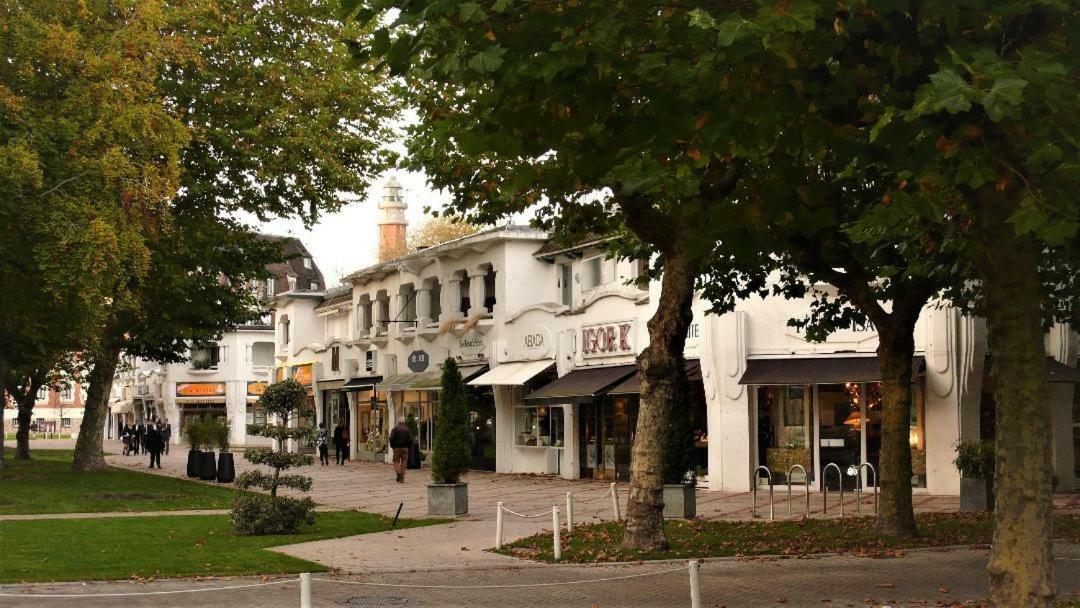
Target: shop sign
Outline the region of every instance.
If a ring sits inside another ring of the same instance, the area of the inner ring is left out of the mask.
[[[458,339],[458,346],[463,356],[474,356],[482,354],[485,350],[486,344],[485,340],[481,336],[472,337],[464,336]]]
[[[275,382],[280,382],[284,380],[284,375],[285,371],[284,367],[278,367],[275,371]]]
[[[267,387],[267,383],[263,381],[248,381],[246,392],[248,396],[260,396],[264,394]]]
[[[181,397],[224,397],[226,393],[226,387],[225,383],[217,383],[204,382],[200,383],[177,383],[176,388],[176,396]]]
[[[628,354],[634,354],[633,341],[634,321],[622,321],[618,322],[598,324],[581,327],[581,352],[583,357],[592,358]]]
[[[548,358],[550,356],[554,343],[553,337],[549,329],[543,326],[537,325],[523,327],[523,333],[516,338],[517,347],[520,352],[520,356],[514,357],[522,360],[536,360]]]
[[[297,366],[293,368],[293,378],[302,385],[307,386],[311,386],[313,381],[313,367],[310,363],[305,365]]]
[[[425,350],[416,350],[409,353],[407,364],[409,369],[415,373],[419,373],[424,371],[430,366],[430,356]]]

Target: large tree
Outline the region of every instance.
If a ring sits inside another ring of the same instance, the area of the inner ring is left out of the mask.
[[[387,118],[393,113],[372,79],[345,66],[340,39],[359,35],[359,25],[334,21],[334,3],[291,0],[168,2],[169,38],[196,51],[157,74],[158,103],[174,112],[193,136],[179,151],[180,189],[168,202],[169,230],[154,238],[150,272],[145,280],[125,287],[133,296],[127,306],[112,307],[91,372],[83,428],[76,451],[76,469],[104,467],[101,450],[104,417],[118,354],[123,352],[161,361],[183,360],[190,343],[215,339],[223,332],[260,314],[247,285],[264,274],[265,265],[282,257],[275,243],[256,238],[235,216],[244,212],[262,220],[274,217],[295,217],[311,224],[323,212],[338,209],[346,196],[360,194],[381,168]]]

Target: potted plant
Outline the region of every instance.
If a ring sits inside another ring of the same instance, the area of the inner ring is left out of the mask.
[[[186,475],[189,477],[195,478],[199,476],[199,466],[201,450],[199,448],[203,443],[201,435],[202,431],[200,418],[189,418],[186,422],[182,429],[182,434],[189,447]]]
[[[460,481],[461,476],[467,472],[470,461],[468,434],[468,413],[464,383],[456,362],[449,357],[443,365],[442,378],[442,389],[438,405],[434,443],[431,459],[432,483],[427,486],[428,506],[429,515],[452,516],[468,513],[467,484]]]
[[[994,507],[994,496],[993,492],[995,457],[993,441],[966,441],[956,444],[957,458],[953,461],[961,476],[960,510],[964,512],[983,511],[992,511]]]
[[[217,457],[217,482],[222,483],[232,483],[235,478],[235,466],[233,454],[229,452],[231,427],[229,421],[224,418],[213,418],[211,422],[213,441],[214,445],[220,450]]]
[[[419,427],[415,416],[412,411],[406,415],[405,424],[409,428],[410,434],[413,439],[410,448],[407,464],[408,469],[421,469],[421,453],[419,445]]]
[[[198,464],[198,479],[205,481],[215,481],[217,476],[216,457],[214,450],[215,427],[217,423],[214,419],[207,417],[203,417],[199,423],[200,452]]]
[[[664,517],[672,519],[693,519],[696,515],[695,435],[689,400],[685,398],[676,398],[673,404],[670,421],[666,438],[663,497],[664,501]]]

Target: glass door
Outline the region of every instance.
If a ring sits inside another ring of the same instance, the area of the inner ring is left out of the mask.
[[[859,384],[841,384],[819,385],[817,398],[818,410],[818,438],[819,460],[822,470],[832,462],[838,466],[843,477],[843,485],[846,491],[856,487],[857,468],[861,461],[863,417]],[[821,481],[831,490],[839,489],[839,481],[834,469],[830,468]]]

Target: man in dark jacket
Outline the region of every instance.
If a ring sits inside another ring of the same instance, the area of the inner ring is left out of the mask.
[[[400,420],[398,424],[391,430],[389,437],[389,445],[392,449],[393,457],[393,467],[396,474],[396,481],[400,483],[404,483],[404,475],[407,467],[409,451],[413,440],[409,427],[405,424],[404,420]]]
[[[149,468],[154,468],[156,463],[157,468],[161,470],[160,456],[165,444],[160,431],[152,424],[147,426],[145,437],[145,449],[150,455],[150,463]]]
[[[160,426],[161,436],[164,443],[164,452],[167,456],[169,453],[169,447],[171,440],[172,431],[170,423],[166,421],[163,425]]]

